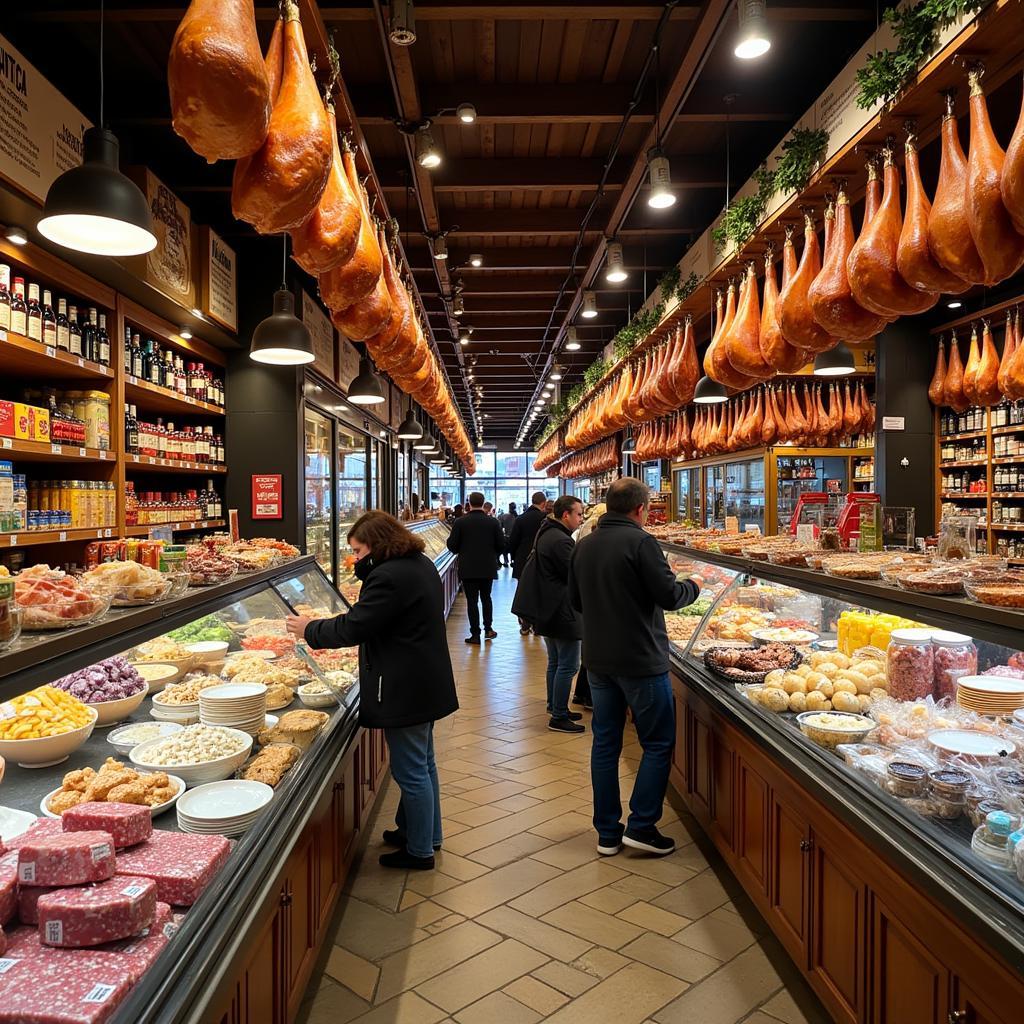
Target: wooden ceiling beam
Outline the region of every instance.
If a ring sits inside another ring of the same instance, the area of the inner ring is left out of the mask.
[[[445,206],[439,211],[451,248],[457,239],[473,236],[507,236],[511,238],[545,236],[563,236],[574,240],[578,236],[583,210],[576,208],[471,208],[455,209]],[[624,241],[630,238],[657,237],[681,238],[704,229],[689,222],[672,222],[672,213],[666,213],[657,225],[635,225],[623,230],[619,235]],[[397,208],[393,211],[398,217],[406,246],[411,251],[418,247],[426,247],[427,241],[422,232],[422,223],[414,217],[411,224],[403,220],[404,210]],[[585,236],[592,239],[601,236],[601,225],[593,225]]]
[[[474,275],[480,275],[510,270],[543,271],[568,270],[571,265],[572,249],[568,247],[539,246],[533,247],[483,247],[480,252],[485,261],[479,268],[468,265],[469,250],[461,247],[457,250],[449,246],[449,271],[457,270],[467,278]],[[627,266],[631,272],[660,271],[664,270],[664,262],[650,259],[656,253],[649,251],[646,265],[640,247],[626,246],[624,252]],[[426,247],[418,247],[411,268],[414,272],[432,272],[434,262]]]

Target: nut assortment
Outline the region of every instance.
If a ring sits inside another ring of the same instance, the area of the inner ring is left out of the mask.
[[[154,703],[158,705],[180,706],[198,703],[200,691],[209,687],[220,685],[224,682],[220,677],[212,675],[191,676],[179,683],[169,685],[158,695],[154,699]]]

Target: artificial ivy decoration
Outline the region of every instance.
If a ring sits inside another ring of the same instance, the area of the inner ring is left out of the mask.
[[[681,271],[677,264],[666,269],[659,281],[658,285],[660,293],[660,298],[662,302],[666,302],[676,291],[681,277]]]
[[[677,296],[680,302],[685,301],[696,289],[699,286],[700,280],[695,272],[691,272],[688,278],[678,287]]]
[[[602,357],[598,357],[587,369],[584,374],[584,383],[587,390],[593,387],[602,379],[609,369],[609,364],[607,360]]]

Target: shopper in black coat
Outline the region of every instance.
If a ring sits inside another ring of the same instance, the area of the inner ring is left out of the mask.
[[[531,506],[518,517],[512,527],[508,540],[508,549],[511,553],[513,566],[512,575],[514,579],[519,580],[533,547],[534,541],[541,524],[546,517],[544,506],[547,500],[544,492],[538,491],[531,496]],[[520,634],[525,635],[529,633],[531,628],[527,621],[519,618]]]
[[[424,553],[423,541],[386,512],[368,512],[359,518],[348,533],[348,541],[358,560],[354,571],[363,584],[358,601],[348,613],[315,621],[303,616],[289,616],[287,628],[314,648],[359,647],[360,700],[359,721],[366,728],[382,728],[389,749],[391,773],[401,790],[396,829],[384,834],[385,841],[402,848],[395,853],[380,856],[381,865],[405,869],[428,869],[434,866],[433,850],[439,849],[442,839],[439,785],[433,749],[433,724],[459,709],[447,642],[443,589],[434,564]]]
[[[505,538],[499,522],[484,511],[484,495],[480,492],[472,492],[468,498],[469,512],[454,523],[446,542],[448,549],[458,556],[458,569],[466,597],[470,634],[465,643],[480,645],[480,610],[478,605],[482,603],[484,635],[492,640],[498,635],[493,629],[493,608],[491,594],[493,580],[497,578],[499,558],[505,549]]]

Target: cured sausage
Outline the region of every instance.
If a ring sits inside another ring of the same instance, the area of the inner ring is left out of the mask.
[[[967,290],[969,283],[941,266],[933,257],[928,243],[928,226],[931,210],[931,204],[924,189],[921,178],[915,136],[909,134],[905,146],[905,167],[907,191],[905,216],[897,250],[897,267],[902,278],[913,287],[923,291],[933,291],[949,294],[960,294]]]
[[[837,198],[835,218],[834,236],[831,247],[827,249],[821,271],[811,284],[808,295],[815,321],[830,335],[849,341],[863,341],[875,337],[888,322],[886,318],[865,309],[854,298],[847,274],[847,260],[855,244],[851,210],[845,186],[841,186]]]
[[[990,406],[999,402],[1001,398],[998,382],[998,375],[1000,363],[998,354],[994,344],[989,323],[987,319],[983,321],[980,359],[975,381],[976,399],[978,404],[982,406]]]
[[[982,66],[976,65],[969,71],[970,93],[970,144],[968,160],[967,212],[970,231],[984,267],[984,284],[995,285],[1013,275],[1024,263],[1024,236],[1016,230],[1003,203],[1001,183],[1005,154],[996,139],[989,120],[986,100],[981,86]]]
[[[811,212],[804,212],[804,247],[799,264],[793,276],[782,290],[778,303],[779,320],[783,335],[789,344],[815,353],[827,351],[838,343],[838,339],[832,336],[817,323],[814,317],[808,294],[811,285],[820,272],[821,268],[819,245]]]
[[[253,0],[192,0],[176,31],[172,42],[168,64],[168,77],[173,129],[198,154],[212,163],[220,159],[238,159],[252,155],[264,144],[270,124],[273,94],[257,36]]]
[[[326,108],[320,98],[309,64],[297,7],[286,0],[281,53],[280,85],[275,97],[267,134],[263,144],[252,155],[239,160],[235,167],[232,188],[232,210],[235,217],[249,223],[261,234],[275,233],[301,225],[316,208],[327,185],[331,167],[333,146]],[[269,74],[272,95],[277,77],[271,67]]]
[[[1024,235],[1024,93],[1022,93],[1022,102],[1020,114],[1009,145],[1007,149],[1000,185],[1003,202],[1017,231]]]
[[[899,175],[890,147],[885,152],[883,175],[884,186],[881,204],[850,252],[847,263],[847,272],[854,299],[865,309],[890,319],[903,315],[911,315],[923,312],[935,305],[939,297],[936,292],[918,290],[907,283],[898,272],[896,258],[902,227]]]
[[[940,171],[928,224],[929,250],[941,266],[970,284],[979,284],[984,281],[985,271],[980,255],[971,236],[967,210],[968,169],[967,160],[960,142],[954,107],[955,92],[946,92],[946,109],[941,128],[941,154]]]
[[[753,261],[748,265],[746,289],[731,330],[725,344],[725,355],[735,372],[757,380],[765,380],[775,375],[773,367],[765,361],[762,355],[759,340],[762,317],[758,294],[757,280]]]
[[[943,404],[959,413],[964,412],[971,404],[965,393],[964,386],[964,369],[960,356],[956,331],[954,330],[951,335],[946,375],[943,392]]]
[[[944,338],[940,337],[936,363],[928,390],[928,398],[934,406],[941,406],[943,399],[944,386],[947,370],[944,343]]]

